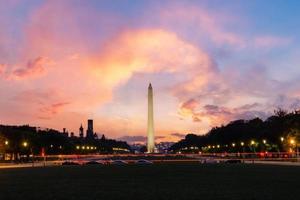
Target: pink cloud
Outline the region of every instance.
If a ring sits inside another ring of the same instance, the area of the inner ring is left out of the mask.
[[[232,17],[227,14],[221,13],[213,13],[206,9],[199,7],[195,7],[191,5],[180,6],[176,5],[170,5],[166,8],[161,8],[161,19],[165,25],[174,24],[174,26],[188,26],[193,25],[193,31],[196,31],[199,35],[204,35],[209,38],[215,43],[219,45],[228,44],[237,47],[243,47],[246,45],[246,41],[242,36],[231,31],[227,31],[224,24],[232,23],[236,23],[237,19]]]
[[[56,103],[49,105],[44,106],[40,108],[38,114],[38,118],[43,119],[50,119],[60,112],[62,112],[66,106],[70,104],[69,102],[58,102],[60,103]]]
[[[287,38],[272,36],[260,36],[255,38],[254,39],[254,47],[259,48],[268,48],[280,46],[284,46],[290,44],[292,40],[290,39],[292,38]]]
[[[173,3],[159,9],[160,15],[158,20],[161,22],[163,27],[169,27],[173,30],[178,30],[180,26],[180,32],[183,30],[189,30],[192,26],[192,31],[197,33],[203,41],[209,40],[217,46],[222,46],[226,45],[232,48],[244,49],[247,48],[269,48],[288,45],[292,42],[292,38],[286,37],[281,37],[274,35],[255,35],[250,37],[237,31],[236,33],[234,26],[238,30],[248,28],[244,24],[248,24],[247,20],[242,18],[241,16],[237,16],[231,13],[218,12],[218,13],[203,7],[187,3],[185,4]]]
[[[197,108],[200,104],[195,99],[191,99],[187,101],[181,104],[181,105],[178,112],[181,117],[192,117],[193,121],[196,122],[201,122],[201,113],[197,112],[196,110]]]
[[[56,89],[44,89],[43,91],[35,90],[30,90],[24,91],[14,97],[13,99],[17,104],[22,105],[27,105],[21,110],[27,110],[24,112],[29,112],[34,115],[33,116],[34,118],[43,119],[51,119],[56,115],[62,112],[66,106],[67,106],[71,104],[71,102],[67,100],[66,96]]]
[[[33,78],[41,76],[45,74],[46,72],[46,68],[44,67],[50,66],[54,64],[54,62],[48,58],[44,57],[39,57],[35,59],[28,61],[27,65],[25,67],[21,68],[15,69],[9,77],[9,78],[18,80],[28,78]]]
[[[179,110],[179,115],[185,119],[191,119],[195,122],[207,122],[210,127],[219,126],[223,124],[227,123],[233,120],[242,119],[246,120],[258,117],[265,119],[271,113],[264,112],[260,109],[265,106],[258,103],[248,104],[243,105],[238,107],[230,107],[214,105],[211,104],[201,105],[198,100],[191,99],[181,104],[182,105]]]

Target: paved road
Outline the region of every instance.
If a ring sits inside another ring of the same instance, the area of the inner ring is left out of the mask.
[[[11,168],[20,168],[37,167],[50,166],[59,165],[55,162],[53,161],[49,161],[45,163],[43,162],[27,163],[21,163],[17,164],[13,163],[1,163],[0,165],[0,169]]]

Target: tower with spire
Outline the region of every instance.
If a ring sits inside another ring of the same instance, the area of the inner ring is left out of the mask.
[[[84,134],[84,130],[82,124],[81,125],[79,129],[79,134],[80,138],[83,138]]]

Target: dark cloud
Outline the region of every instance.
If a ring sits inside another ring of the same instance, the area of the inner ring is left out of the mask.
[[[175,133],[171,133],[171,135],[179,138],[184,138],[186,135],[187,134]]]
[[[300,98],[293,97],[289,97],[285,95],[280,94],[282,95],[278,95],[274,102],[274,107],[281,108],[289,110],[299,110],[300,106]]]
[[[119,140],[126,141],[130,143],[136,143],[140,142],[142,143],[146,142],[147,138],[148,137],[142,136],[123,136],[117,139]]]
[[[145,136],[135,135],[137,136],[123,136],[119,138],[118,139],[118,140],[127,141],[129,143],[146,143],[147,139],[147,137]],[[164,136],[155,136],[155,139],[163,139],[166,137]]]

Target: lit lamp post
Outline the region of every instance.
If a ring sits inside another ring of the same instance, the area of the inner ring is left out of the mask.
[[[299,152],[297,142],[296,140],[295,144],[296,150],[296,155],[297,161],[298,163],[298,158]]]
[[[6,159],[6,149],[7,149],[9,144],[8,140],[5,140],[4,144],[5,146],[4,155],[4,159]]]
[[[240,144],[242,147],[242,151],[243,153],[242,157],[244,158],[245,155],[244,154],[245,153],[244,142],[241,142]]]
[[[28,145],[28,143],[26,141],[22,143],[23,147],[25,147],[25,149]]]
[[[283,152],[284,150],[283,145],[284,141],[284,137],[280,137],[280,140],[281,142],[278,148],[279,154],[280,156],[280,152]]]
[[[291,146],[295,146],[296,152],[296,159],[298,162],[298,151],[297,142],[293,139],[291,139],[290,142]]]
[[[254,154],[255,152],[256,154],[255,147],[255,141],[253,140],[251,140],[250,145],[252,146]]]
[[[30,152],[32,155],[32,166],[34,166],[34,161],[33,152],[32,148],[30,148]],[[22,144],[23,147],[26,148],[29,146],[28,142],[26,141],[25,140]],[[29,157],[31,156],[27,154],[28,157]],[[28,159],[28,160],[29,160],[30,159]]]
[[[264,150],[266,153],[267,149],[266,147],[268,146],[266,145],[267,143],[266,139],[263,139],[262,141],[264,146]]]

